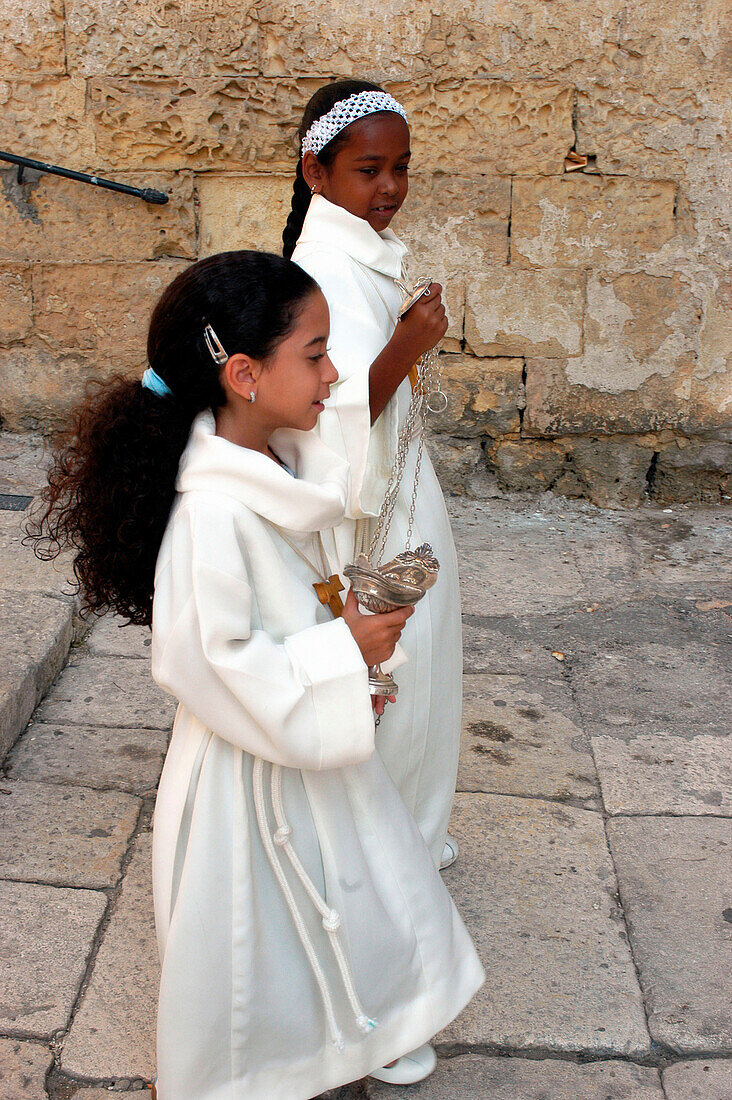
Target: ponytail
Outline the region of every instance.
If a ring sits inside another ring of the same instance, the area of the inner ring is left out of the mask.
[[[153,392],[138,381],[119,376],[96,385],[74,415],[69,428],[56,440],[48,483],[25,529],[37,556],[47,561],[65,550],[72,550],[74,574],[83,602],[82,613],[98,613],[111,609],[133,624],[151,624],[155,562],[175,496],[178,467],[196,415],[207,409],[215,410],[227,403],[219,367],[214,361],[203,335],[209,323],[229,355],[240,352],[265,361],[291,329],[303,301],[317,286],[301,268],[275,255],[244,251],[218,254],[189,267],[166,289],[153,312],[147,341],[149,366],[170,391]]]
[[[305,108],[298,132],[298,161],[294,182],[290,213],[282,234],[283,246],[283,255],[287,260],[291,257],[302,231],[305,219],[311,200],[311,193],[303,177],[301,151],[303,139],[314,122],[334,107],[338,103],[362,91],[384,91],[379,85],[363,80],[342,80],[324,86],[314,93]],[[344,127],[316,156],[322,165],[329,166],[340,148],[348,142],[348,127]]]
[[[174,496],[178,464],[186,444],[196,409],[170,398],[161,399],[136,381],[118,377],[94,387],[84,405],[77,410],[67,431],[57,438],[48,483],[41,496],[42,512],[32,515],[25,528],[38,557],[48,561],[67,548],[75,552],[73,566],[78,591],[82,592],[85,612],[112,609],[132,623],[150,624],[155,561]]]

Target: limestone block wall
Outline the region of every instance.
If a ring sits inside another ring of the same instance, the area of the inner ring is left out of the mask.
[[[315,88],[332,77],[359,75],[382,82],[407,105],[412,128],[413,168],[410,195],[395,227],[411,245],[411,275],[430,273],[444,282],[450,322],[442,359],[450,406],[434,425],[432,447],[446,488],[478,495],[495,482],[508,489],[556,491],[606,504],[633,503],[645,498],[720,501],[728,487],[730,410],[729,143],[729,6],[721,0],[594,0],[393,0],[381,9],[337,0],[259,0],[5,0],[0,8],[0,146],[4,149],[170,193],[164,208],[50,176],[0,170],[0,416],[4,427],[16,430],[57,426],[92,377],[143,370],[146,321],[155,298],[175,273],[196,258],[233,246],[279,249],[295,165],[293,137],[303,104]],[[583,170],[567,171],[570,151],[588,159]]]

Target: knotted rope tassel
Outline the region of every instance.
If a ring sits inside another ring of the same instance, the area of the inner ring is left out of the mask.
[[[348,961],[342,947],[338,933],[341,923],[340,913],[330,908],[318,892],[291,844],[292,829],[287,820],[282,797],[281,767],[272,764],[271,773],[271,794],[276,823],[278,827],[274,835],[274,843],[282,847],[289,859],[295,873],[321,916],[323,927],[329,937],[330,942],[357,1025],[362,1032],[367,1033],[377,1026],[376,1022],[365,1014],[359,1000]]]
[[[255,758],[253,768],[253,787],[256,817],[264,848],[291,913],[298,934],[313,972],[322,999],[333,1044],[338,1052],[342,1052],[344,1048],[343,1034],[339,1030],[326,978],[288,882],[278,858],[275,846],[269,830],[265,807],[263,772],[264,762],[259,758]]]

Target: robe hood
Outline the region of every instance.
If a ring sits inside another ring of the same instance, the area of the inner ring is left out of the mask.
[[[280,429],[270,439],[272,450],[295,472],[295,478],[266,455],[233,443],[216,435],[214,414],[207,410],[195,419],[189,440],[180,463],[176,486],[178,492],[203,491],[218,492],[236,498],[252,511],[282,529],[297,532],[314,532],[334,527],[343,520],[347,500],[348,464],[322,443],[314,432]]]
[[[363,265],[392,278],[400,278],[403,258],[409,249],[390,228],[378,232],[365,220],[332,203],[319,194],[314,194],[311,199],[298,242],[298,247],[313,243],[331,245],[347,253]]]

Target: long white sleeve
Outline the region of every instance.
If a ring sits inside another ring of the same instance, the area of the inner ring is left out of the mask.
[[[392,398],[372,427],[369,394],[369,368],[388,342],[364,294],[364,289],[353,261],[330,250],[305,247],[295,259],[319,284],[328,303],[330,314],[329,355],[339,374],[339,380],[331,387],[331,395],[319,420],[317,429],[326,444],[349,461],[350,483],[348,513],[351,518],[378,515],[396,454],[398,423],[397,402]]]
[[[253,592],[247,577],[240,533],[231,515],[181,508],[174,517],[158,562],[153,620],[152,676],[214,733],[247,752],[284,766],[313,770],[336,768],[366,760],[374,750],[374,724],[365,662],[344,620],[334,620],[300,629],[278,641],[264,630],[252,628]]]

